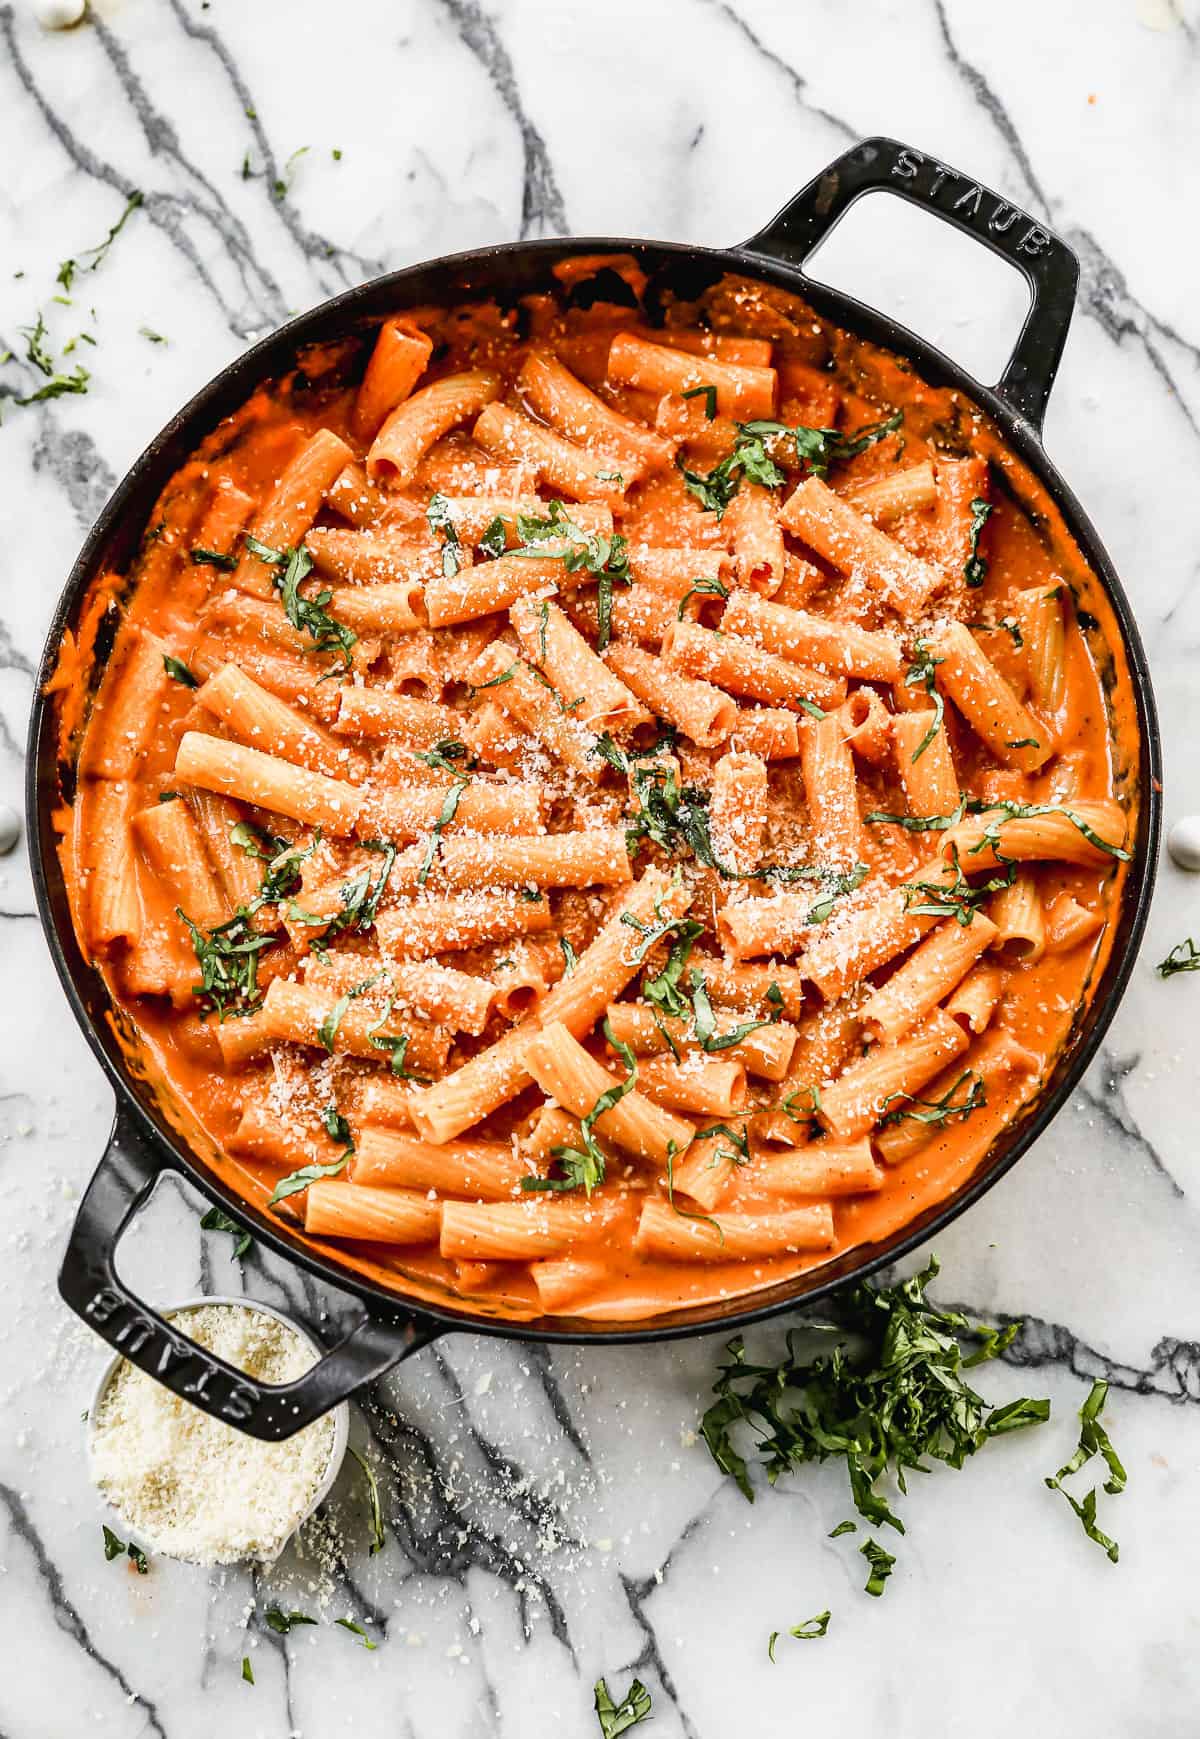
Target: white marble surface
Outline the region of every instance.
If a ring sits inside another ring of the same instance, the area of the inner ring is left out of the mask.
[[[344,1476],[335,1505],[346,1544],[313,1592],[314,1567],[289,1560],[272,1582],[157,1563],[144,1581],[104,1562],[79,1419],[103,1355],[57,1300],[53,1277],[75,1201],[105,1140],[112,1098],[58,994],[20,854],[0,864],[0,1730],[4,1739],[108,1735],[528,1739],[594,1734],[590,1684],[639,1672],[652,1692],[657,1739],[792,1735],[820,1724],[850,1734],[1172,1738],[1197,1731],[1200,1627],[1193,1559],[1200,1508],[1200,1162],[1194,1137],[1200,980],[1157,981],[1151,964],[1200,923],[1200,882],[1165,865],[1146,948],[1119,1018],[1075,1102],[1015,1172],[939,1241],[942,1296],[1029,1322],[987,1390],[1050,1394],[1055,1423],[913,1490],[900,1565],[883,1602],[864,1598],[859,1558],[825,1536],[847,1507],[833,1469],[745,1503],[693,1439],[720,1343],[543,1354],[497,1342],[443,1341],[380,1386],[353,1427],[380,1460],[390,1542],[369,1560],[360,1489]],[[0,432],[0,801],[19,803],[23,735],[45,622],[83,533],[116,479],[175,407],[258,332],[376,269],[523,234],[614,231],[723,244],[743,237],[853,137],[889,131],[981,177],[1055,226],[1082,254],[1083,296],[1048,419],[1048,444],[1100,527],[1140,614],[1165,722],[1169,818],[1199,807],[1200,314],[1197,310],[1200,89],[1197,0],[1016,1],[1004,9],[946,0],[554,0],[351,0],[335,10],[311,0],[94,0],[88,22],[61,36],[0,5],[0,351],[43,306],[61,344],[88,312],[90,393],[5,413]],[[1002,269],[873,200],[836,241],[836,275],[983,369],[995,370],[1022,297]],[[252,1254],[241,1277],[222,1237],[201,1236],[185,1191],[168,1183],[126,1250],[124,1267],[156,1297],[241,1288],[316,1317],[309,1288]],[[1131,1473],[1128,1492],[1108,1509],[1123,1555],[1114,1569],[1039,1478],[1065,1457],[1089,1377],[1112,1377],[1111,1427]],[[100,240],[134,187],[146,200],[69,310],[50,303],[58,261]],[[260,1614],[282,1592],[285,1603],[368,1622],[376,1652],[331,1625],[274,1638]],[[830,1606],[829,1637],[766,1657],[766,1636]],[[6,400],[38,383],[19,361],[0,368]],[[307,145],[281,201],[269,189],[289,154]]]

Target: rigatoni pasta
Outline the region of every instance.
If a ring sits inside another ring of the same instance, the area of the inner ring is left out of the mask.
[[[397,1293],[463,1300],[496,1316],[639,1317],[771,1285],[906,1223],[970,1175],[1051,1066],[1110,942],[1133,817],[1114,786],[1088,623],[1107,621],[1103,597],[1043,507],[1029,535],[1027,491],[984,420],[786,297],[741,279],[648,315],[584,297],[395,312],[364,344],[313,354],[228,419],[174,480],[129,581],[106,575],[89,607],[116,630],[83,736],[62,864],[82,946],[235,1189]]]

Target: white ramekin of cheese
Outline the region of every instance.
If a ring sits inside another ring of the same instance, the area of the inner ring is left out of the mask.
[[[92,1479],[125,1528],[147,1551],[203,1565],[274,1559],[329,1491],[346,1456],[350,1411],[346,1402],[283,1442],[263,1442],[204,1414],[118,1355],[104,1368],[88,1416],[88,1448]],[[263,1383],[289,1382],[314,1364],[323,1351],[303,1329],[271,1306],[234,1297],[212,1296],[186,1300],[162,1311],[168,1319],[186,1318],[187,1337]]]

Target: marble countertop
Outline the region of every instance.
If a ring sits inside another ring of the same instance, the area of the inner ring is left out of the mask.
[[[457,1335],[418,1355],[364,1398],[352,1434],[379,1465],[389,1542],[371,1558],[361,1482],[344,1473],[325,1528],[267,1578],[160,1563],[142,1580],[104,1562],[79,1421],[104,1355],[58,1300],[54,1277],[72,1212],[107,1135],[113,1100],[58,991],[20,851],[0,866],[0,1734],[333,1739],[556,1739],[595,1734],[590,1687],[602,1672],[619,1695],[635,1671],[653,1694],[655,1739],[791,1735],[819,1719],[843,1733],[1162,1736],[1196,1732],[1200,1620],[1191,1562],[1200,1512],[1200,1160],[1193,1132],[1200,981],[1156,978],[1152,964],[1200,924],[1200,882],[1164,863],[1148,939],[1120,1014],[1075,1100],[1016,1170],[939,1240],[939,1297],[1027,1326],[981,1384],[997,1401],[1026,1392],[1051,1396],[1053,1424],[914,1486],[899,1567],[882,1602],[863,1597],[861,1560],[825,1536],[846,1511],[841,1473],[829,1467],[746,1503],[694,1435],[722,1349],[719,1336],[660,1348],[542,1350]],[[95,0],[81,27],[53,34],[20,5],[0,8],[0,347],[18,353],[40,307],[60,348],[87,314],[90,392],[22,408],[7,401],[41,383],[19,360],[0,371],[0,800],[19,806],[31,678],[54,600],[89,522],[146,441],[199,384],[288,314],[387,267],[517,236],[615,231],[724,245],[751,233],[826,161],[859,136],[888,131],[985,180],[1064,234],[1083,262],[1081,300],[1049,415],[1046,439],[1123,573],[1149,649],[1165,731],[1168,819],[1200,808],[1200,643],[1200,325],[1195,224],[1200,117],[1198,0],[1096,0],[1089,6],[981,8],[966,1],[583,0],[354,0],[333,13],[315,0]],[[1020,317],[1023,289],[998,262],[890,201],[861,205],[814,269],[893,311],[991,379]],[[122,1250],[122,1269],[153,1298],[242,1289],[319,1325],[326,1302],[297,1273],[197,1229],[197,1197],[168,1180]],[[1129,1470],[1129,1491],[1106,1511],[1122,1547],[1114,1569],[1042,1481],[1075,1443],[1075,1414],[1095,1374],[1111,1380],[1110,1427]],[[70,310],[51,302],[58,261],[100,242],[134,189],[144,196],[98,271],[81,273]],[[330,1624],[275,1637],[260,1616],[273,1600],[363,1623],[376,1650]],[[830,1607],[829,1636],[767,1657],[767,1636]]]

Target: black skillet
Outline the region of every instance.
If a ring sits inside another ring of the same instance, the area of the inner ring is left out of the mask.
[[[874,138],[843,154],[743,246],[722,251],[619,238],[553,239],[458,254],[376,279],[298,317],[242,356],[200,391],[152,442],[112,496],[87,539],[54,613],[41,666],[29,740],[27,810],[34,883],[43,928],[70,1006],[117,1094],[110,1140],[79,1208],[58,1279],[63,1298],[106,1342],[177,1393],[261,1439],[285,1438],[439,1334],[455,1329],[546,1342],[607,1344],[671,1339],[721,1328],[731,1331],[827,1293],[902,1256],[953,1220],[1014,1164],[1063,1107],[1112,1019],[1132,968],[1151,898],[1160,823],[1160,740],[1149,676],[1137,628],[1118,578],[1090,522],[1043,450],[1040,428],[1073,311],[1079,270],[1074,254],[1039,222],[936,159],[886,138]],[[126,570],[162,486],[221,418],[238,408],[261,380],[286,372],[301,346],[334,338],[406,305],[491,297],[503,302],[547,285],[554,262],[576,253],[633,253],[652,278],[690,296],[727,271],[752,275],[801,294],[837,325],[907,357],[932,385],[957,388],[983,407],[1045,488],[1111,600],[1130,676],[1139,732],[1138,764],[1128,772],[1140,819],[1109,960],[1040,1097],[996,1143],[965,1187],[896,1232],[752,1297],[680,1310],[649,1322],[603,1324],[560,1318],[513,1323],[488,1317],[458,1302],[412,1305],[303,1245],[286,1226],[245,1204],[169,1126],[149,1086],[135,1075],[112,1033],[106,986],[78,949],[57,859],[52,813],[73,790],[74,769],[58,762],[55,700],[40,693],[93,579],[101,570]],[[260,1385],[198,1348],[128,1289],[116,1272],[115,1251],[122,1234],[165,1170],[177,1170],[248,1225],[263,1244],[360,1299],[364,1311],[356,1326],[303,1377],[284,1387]],[[989,389],[891,319],[803,276],[804,262],[858,197],[875,189],[887,189],[944,219],[1021,270],[1032,292],[1029,312],[998,385]]]

